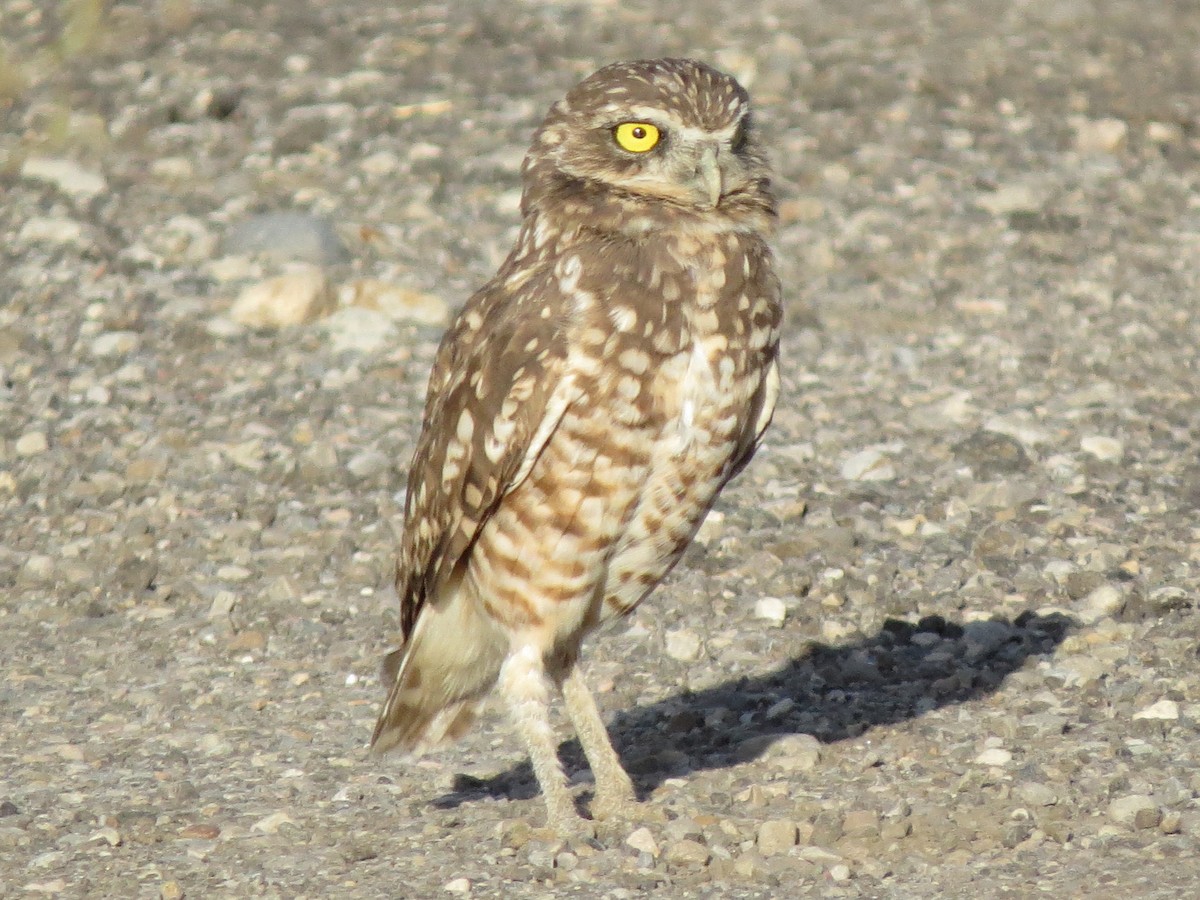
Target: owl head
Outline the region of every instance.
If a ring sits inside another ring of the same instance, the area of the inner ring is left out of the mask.
[[[752,123],[749,96],[735,79],[703,63],[688,59],[660,59],[612,64],[587,77],[551,108],[535,137],[524,167],[525,193],[523,207],[526,212],[556,199],[576,205],[575,214],[603,216],[605,203],[621,205],[622,221],[654,228],[659,216],[647,215],[657,209],[676,217],[688,211],[713,220],[715,212],[736,220],[740,215],[769,213],[772,208],[767,167]]]

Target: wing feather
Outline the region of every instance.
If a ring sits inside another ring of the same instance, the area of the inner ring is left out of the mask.
[[[472,297],[442,340],[430,378],[422,429],[409,473],[405,525],[397,560],[396,585],[401,604],[401,631],[407,641],[425,604],[433,601],[464,562],[481,529],[505,495],[524,480],[578,392],[568,367],[567,323],[559,311],[569,308],[558,278],[547,268],[539,276],[524,280],[514,292],[507,292],[498,278]]]

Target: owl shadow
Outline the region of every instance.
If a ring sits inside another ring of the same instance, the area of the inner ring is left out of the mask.
[[[789,662],[766,674],[735,677],[700,691],[683,691],[656,702],[619,711],[608,725],[614,745],[643,800],[668,778],[750,762],[769,753],[784,737],[808,734],[822,745],[857,738],[873,727],[914,719],[940,707],[968,702],[990,694],[1031,658],[1051,655],[1074,626],[1064,615],[1025,612],[1015,618],[958,624],[935,615],[914,623],[889,618],[876,634],[843,646],[809,643]],[[483,797],[528,799],[539,791],[528,762],[486,779],[460,775],[453,789],[434,803],[447,809]],[[568,773],[586,772],[587,764],[576,739],[559,746]],[[799,759],[816,746],[811,743],[779,745],[781,754],[797,756],[796,768],[812,765]]]

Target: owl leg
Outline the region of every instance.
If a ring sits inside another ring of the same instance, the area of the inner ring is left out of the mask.
[[[636,805],[636,798],[631,779],[625,771],[612,745],[607,731],[592,697],[585,683],[578,665],[572,664],[561,684],[566,710],[576,732],[595,778],[595,795],[591,809],[593,817],[599,820],[616,818],[628,819]]]
[[[499,680],[500,689],[509,707],[512,718],[528,753],[547,808],[548,825],[562,836],[576,834],[586,830],[584,821],[578,814],[557,753],[557,743],[549,718],[551,683],[547,677],[541,651],[531,643],[517,646],[502,665]]]

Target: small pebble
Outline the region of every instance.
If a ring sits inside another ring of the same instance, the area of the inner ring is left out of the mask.
[[[39,243],[81,246],[86,243],[84,227],[77,221],[64,217],[31,217],[22,226],[17,235],[18,242],[34,244]]]
[[[19,456],[26,457],[40,455],[48,449],[48,439],[44,432],[32,431],[21,435],[15,443],[14,448]]]
[[[218,578],[226,581],[237,582],[241,582],[246,580],[252,576],[253,572],[245,567],[233,565],[225,565],[218,568],[216,574]]]
[[[1104,584],[1092,591],[1078,604],[1077,615],[1084,624],[1092,625],[1117,614],[1122,610],[1125,604],[1125,596],[1116,586],[1109,584]]]
[[[678,661],[691,662],[700,658],[702,650],[702,644],[700,636],[695,632],[689,629],[681,629],[667,632],[665,636],[665,649],[668,656]]]
[[[89,838],[90,842],[102,841],[112,847],[119,846],[122,842],[122,838],[119,832],[113,827],[107,826],[97,830]]]
[[[286,824],[296,825],[295,821],[285,812],[280,811],[259,819],[250,826],[250,830],[266,834],[276,834],[282,826]]]
[[[266,636],[261,631],[250,629],[234,635],[227,645],[231,651],[260,651],[266,648],[267,644]]]
[[[1162,817],[1153,798],[1147,795],[1134,794],[1116,798],[1110,802],[1108,808],[1108,817],[1115,823],[1139,829],[1157,827]]]
[[[768,746],[764,755],[777,768],[791,772],[806,772],[814,770],[822,757],[822,747],[820,741],[812,735],[801,733],[785,735],[773,740]]]
[[[1076,117],[1071,120],[1071,124],[1075,131],[1075,149],[1084,154],[1109,154],[1118,152],[1124,148],[1128,133],[1128,125],[1123,120],[1112,118],[1091,119]]]
[[[459,877],[449,881],[443,885],[443,890],[450,893],[466,894],[470,892],[472,885],[470,880],[464,877]]]
[[[1106,436],[1094,435],[1082,438],[1080,445],[1083,451],[1102,461],[1120,461],[1124,454],[1124,444],[1119,440]]]
[[[710,858],[710,852],[706,846],[694,840],[686,839],[670,843],[667,847],[665,853],[666,860],[677,865],[698,866],[703,866],[707,864]]]
[[[151,162],[149,172],[153,178],[163,181],[185,183],[195,179],[195,166],[191,159],[184,157],[173,156],[156,159]]]
[[[325,325],[334,353],[349,351],[365,354],[373,353],[391,346],[395,341],[396,328],[392,320],[381,312],[361,307],[344,307],[330,316]]]
[[[1031,184],[1016,183],[1003,185],[992,192],[978,197],[975,201],[977,206],[996,216],[1005,216],[1018,212],[1035,212],[1041,208],[1045,197],[1045,191]]]
[[[763,597],[756,602],[754,610],[755,617],[765,621],[775,627],[781,627],[786,619],[787,609],[783,601],[775,597]]]
[[[237,597],[233,592],[226,590],[221,590],[216,593],[210,607],[208,613],[209,618],[216,619],[227,617],[232,611],[237,601]]]
[[[770,856],[787,852],[796,845],[798,838],[798,831],[796,823],[790,820],[770,820],[762,823],[758,829],[756,844],[760,853],[764,856]]]
[[[852,454],[843,461],[840,470],[841,477],[846,480],[875,482],[890,481],[896,477],[896,470],[887,456],[877,448],[868,448]]]
[[[1168,699],[1163,699],[1135,713],[1132,719],[1167,720],[1177,720],[1180,716],[1179,704],[1175,701]]]
[[[856,837],[861,838],[878,836],[880,827],[879,814],[872,810],[852,810],[844,816],[842,826],[843,835],[847,837]]]
[[[983,765],[1001,767],[1005,766],[1012,761],[1013,755],[1010,751],[997,747],[993,747],[985,750],[975,758],[975,763]]]
[[[107,183],[102,175],[88,170],[72,160],[46,157],[29,157],[21,165],[20,174],[23,178],[52,184],[64,193],[86,199],[99,195],[107,190]]]
[[[431,326],[442,326],[449,320],[449,306],[442,298],[373,279],[357,279],[342,287],[339,293],[340,302],[345,306],[359,307],[379,312],[394,321],[414,322]]]
[[[1031,806],[1039,806],[1043,807],[1055,805],[1058,801],[1058,795],[1050,786],[1041,783],[1031,782],[1018,785],[1016,789],[1017,796],[1025,803]]]
[[[633,849],[656,858],[660,853],[660,849],[649,829],[645,827],[638,827],[625,840],[625,844]]]
[[[101,334],[93,340],[90,348],[93,356],[104,358],[128,355],[138,348],[141,339],[137,333],[128,331],[115,331]]]
[[[328,313],[333,307],[333,295],[322,271],[314,267],[306,267],[253,284],[244,289],[230,309],[230,318],[237,323],[253,327],[267,327],[278,328],[310,322]]]
[[[364,450],[353,456],[347,463],[346,468],[355,477],[361,479],[367,479],[386,471],[391,464],[391,458],[377,450]]]

